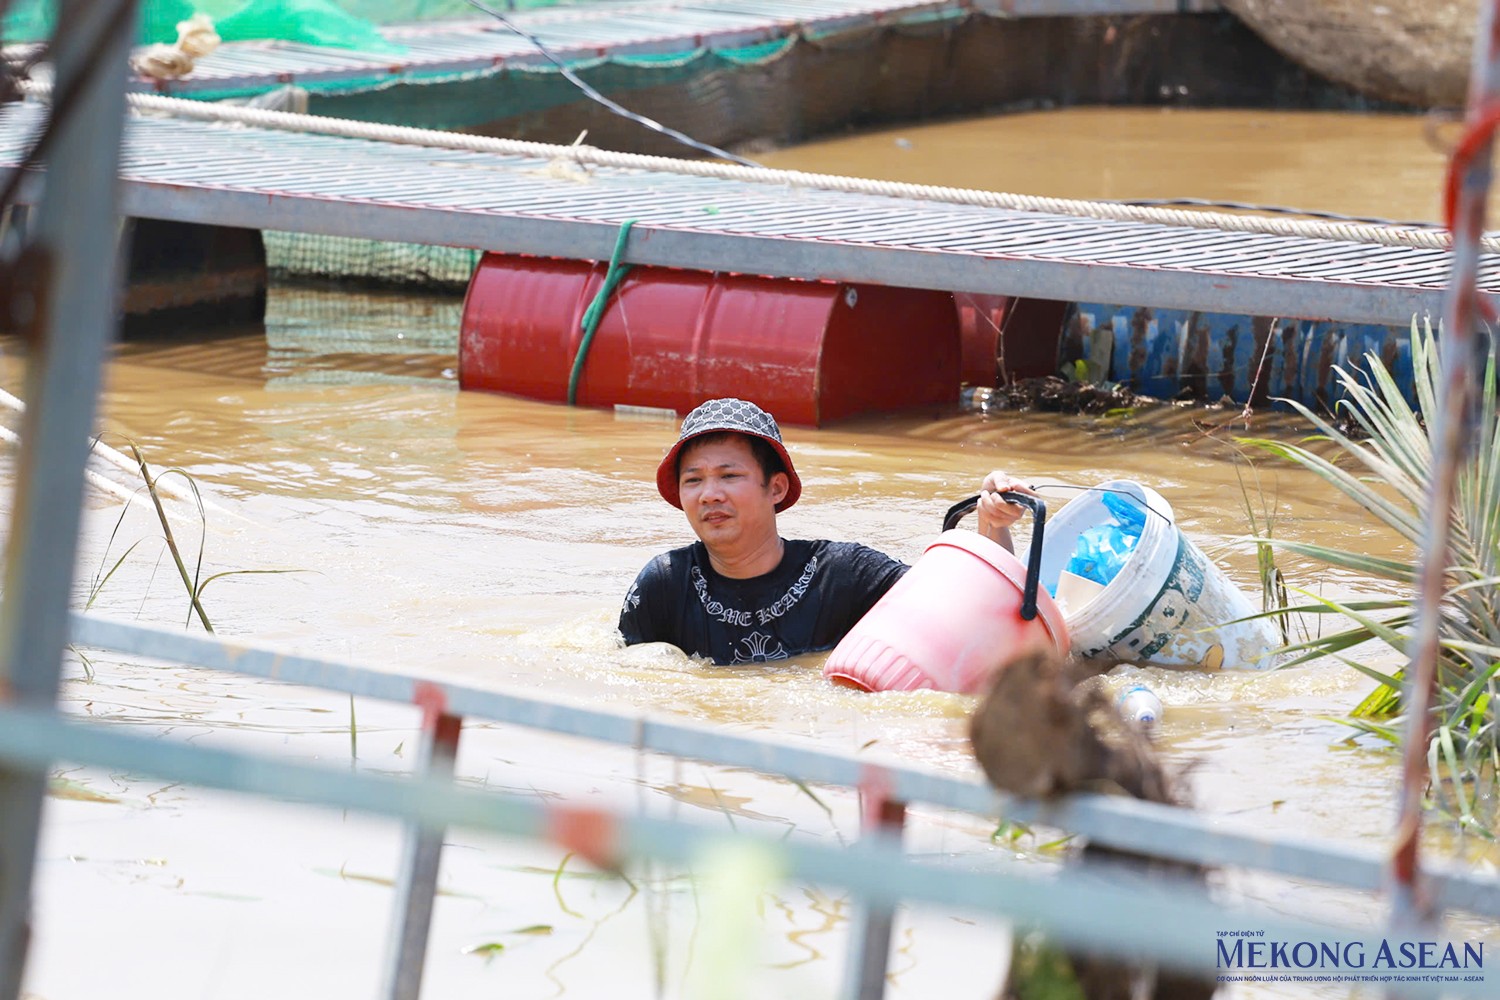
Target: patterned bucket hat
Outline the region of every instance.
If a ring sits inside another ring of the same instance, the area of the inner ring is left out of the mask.
[[[800,496],[801,483],[783,443],[778,426],[771,415],[753,403],[735,398],[719,398],[702,403],[684,418],[679,438],[663,459],[657,470],[657,483],[660,494],[674,507],[682,508],[678,478],[678,458],[684,446],[693,439],[705,434],[721,432],[735,432],[757,437],[767,442],[778,455],[789,480],[787,495],[775,507],[777,513],[791,507]]]

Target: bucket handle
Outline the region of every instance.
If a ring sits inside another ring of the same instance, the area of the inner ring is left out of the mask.
[[[1037,591],[1039,583],[1046,510],[1044,501],[1040,498],[1014,491],[1000,492],[1001,499],[1030,509],[1033,515],[1034,523],[1029,552],[1027,570],[1020,615],[1023,620],[1032,621],[1037,615]],[[981,497],[977,495],[952,506],[943,518],[942,531],[950,530],[967,514],[976,509]]]

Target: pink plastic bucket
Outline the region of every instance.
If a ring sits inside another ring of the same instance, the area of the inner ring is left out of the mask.
[[[1065,655],[1070,644],[1061,611],[1043,588],[1037,588],[1035,616],[1027,620],[1022,613],[1027,567],[1000,545],[970,530],[946,530],[913,566],[848,633],[826,660],[822,674],[833,682],[872,691],[932,689],[976,694],[1011,652],[1034,645],[1049,644]],[[1032,544],[1039,544],[1041,521],[1039,517]]]

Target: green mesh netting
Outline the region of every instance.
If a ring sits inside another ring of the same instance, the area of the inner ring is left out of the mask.
[[[272,278],[282,280],[293,278],[353,279],[375,285],[393,285],[459,292],[465,287],[481,255],[477,250],[286,232],[263,231],[268,272]]]
[[[379,36],[375,26],[395,23],[477,18],[484,16],[462,0],[142,0],[140,41],[144,43],[174,43],[177,39],[176,24],[198,12],[210,16],[225,40],[274,39],[375,51],[400,51]],[[56,22],[56,0],[12,0],[0,24],[0,36],[6,43],[42,41],[50,37]],[[494,0],[498,9],[529,9],[566,4],[572,0]]]
[[[331,0],[252,0],[247,5],[215,23],[217,32],[225,42],[265,39],[273,39],[375,52],[395,53],[403,51],[403,47],[387,41],[380,33],[375,23],[353,15]]]
[[[615,55],[571,62],[571,68],[596,88],[645,115],[719,146],[790,143],[853,122],[915,118],[930,111],[994,102],[994,39],[983,24],[958,31],[971,17],[962,11],[943,11],[832,32],[803,32],[749,46],[658,54]],[[682,156],[679,145],[592,104],[551,65],[511,65],[464,73],[381,66],[381,75],[326,83],[298,80],[309,92],[308,110],[315,114],[393,124],[467,131],[568,144],[585,131],[591,146]],[[267,264],[274,277],[402,285],[462,291],[481,255],[475,250],[266,231]],[[369,23],[477,16],[462,0],[312,0],[276,3],[250,0],[143,0],[150,24],[167,24],[183,3],[214,17],[223,37],[308,30],[312,14],[325,15],[325,24],[357,32]],[[183,93],[208,100],[259,95],[274,84],[244,90]],[[53,5],[21,0],[13,19]],[[519,7],[548,6],[550,0],[518,0]],[[1023,47],[1044,51],[1041,40]],[[1029,31],[1024,22],[1007,30]]]
[[[6,43],[38,41],[50,37],[56,22],[56,5],[54,0],[13,0],[0,24],[0,36]],[[176,24],[197,12],[199,6],[192,0],[143,0],[140,12],[141,28],[139,37],[142,42],[175,42],[177,38]]]
[[[992,36],[985,30],[958,35],[962,13],[831,34],[797,35],[744,47],[644,55],[619,55],[572,62],[571,68],[595,87],[641,113],[726,149],[745,143],[796,141],[867,115],[872,120],[919,117],[925,110],[988,99],[983,81],[993,77]],[[567,143],[587,129],[587,142],[601,147],[681,156],[681,147],[588,101],[552,66],[458,74],[400,75],[379,86],[349,91],[350,81],[309,89],[309,110],[316,114],[393,124],[467,130],[516,138]],[[274,277],[365,281],[461,291],[477,263],[478,251],[268,231],[265,236],[268,265]]]

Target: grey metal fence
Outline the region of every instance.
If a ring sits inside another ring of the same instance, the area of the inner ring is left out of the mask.
[[[120,87],[134,1],[62,0],[63,33],[56,46],[58,110],[47,151],[50,168],[27,263],[40,280],[6,298],[11,321],[22,324],[29,350],[26,422],[0,624],[0,998],[19,997],[41,805],[48,769],[60,760],[147,773],[202,786],[398,818],[409,825],[385,993],[392,998],[417,995],[445,827],[463,826],[523,837],[560,839],[604,866],[639,857],[686,863],[704,843],[732,835],[677,820],[638,817],[458,788],[450,774],[464,718],[520,725],[780,775],[802,782],[862,788],[879,802],[864,840],[847,848],[789,842],[750,833],[732,834],[777,856],[788,879],[846,886],[862,901],[846,992],[866,998],[882,992],[892,909],[904,901],[1000,914],[1045,929],[1059,940],[1102,953],[1213,971],[1218,933],[1253,926],[1273,940],[1378,948],[1418,947],[1431,936],[1413,927],[1378,936],[1357,928],[1298,920],[1213,898],[1200,886],[1068,868],[1047,878],[1017,873],[958,871],[904,857],[897,837],[906,803],[918,802],[1069,829],[1109,846],[1204,864],[1242,866],[1363,889],[1380,888],[1388,870],[1383,856],[1337,845],[1230,830],[1185,810],[1090,795],[1047,804],[1010,800],[975,782],[739,736],[692,724],[624,714],[527,694],[470,686],[67,613],[80,516],[84,459],[113,311],[114,241],[96,239],[117,217],[115,177],[124,100]],[[104,724],[67,719],[55,710],[63,648],[68,642],[417,705],[424,717],[420,774],[411,779],[353,773],[139,737]],[[1500,917],[1500,880],[1471,872],[1427,868],[1424,882],[1439,905]],[[1487,982],[1417,978],[1399,982],[1408,995],[1491,996]]]
[[[1365,890],[1380,889],[1387,873],[1383,855],[1342,845],[1225,829],[1220,820],[1173,807],[1108,796],[1082,795],[1052,803],[1011,799],[975,781],[729,733],[705,725],[613,711],[524,692],[474,686],[218,640],[214,637],[73,614],[69,633],[74,644],[173,663],[181,663],[416,706],[423,714],[423,748],[414,780],[351,773],[143,738],[39,710],[0,708],[0,757],[16,766],[44,768],[57,759],[150,774],[175,781],[399,818],[408,824],[387,962],[386,997],[417,997],[445,827],[460,826],[525,837],[562,838],[564,845],[605,866],[642,859],[687,863],[724,832],[687,822],[639,817],[461,789],[450,780],[462,720],[501,722],[774,775],[809,784],[857,788],[882,800],[864,840],[847,848],[789,843],[759,833],[733,834],[779,857],[788,878],[849,888],[863,905],[853,931],[846,996],[873,997],[883,993],[892,912],[903,901],[999,915],[1044,928],[1058,940],[1104,954],[1214,971],[1218,933],[1254,926],[1273,940],[1356,945],[1371,953],[1432,938],[1416,931],[1373,936],[1367,929],[1297,920],[1212,897],[1202,886],[1166,879],[1070,870],[1050,876],[956,870],[903,857],[899,840],[904,805],[919,803],[1074,831],[1104,845],[1189,862],[1253,869]],[[1440,907],[1500,918],[1500,878],[1449,868],[1425,872]],[[1410,995],[1487,996],[1484,982],[1402,983]]]

